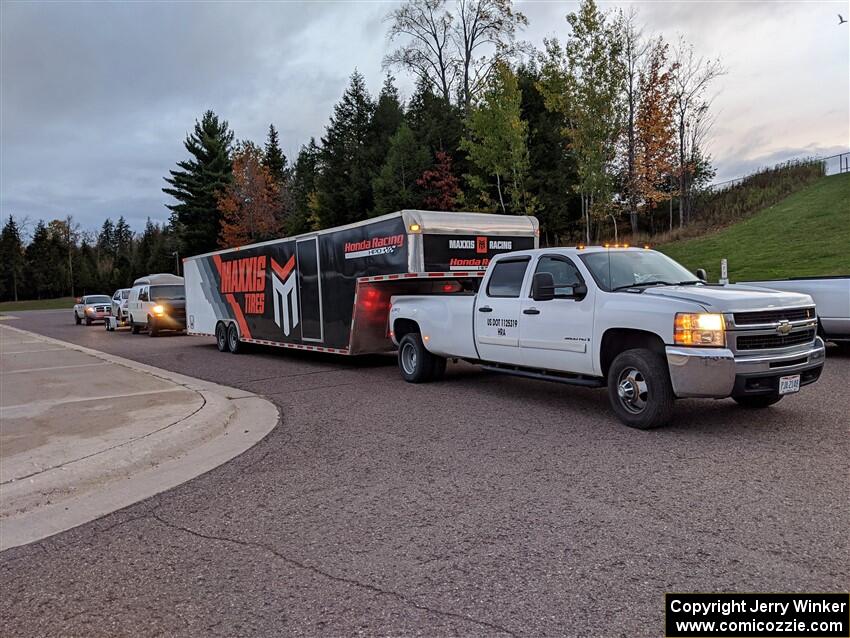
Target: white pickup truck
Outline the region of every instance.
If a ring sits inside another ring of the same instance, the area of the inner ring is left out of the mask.
[[[745,408],[767,407],[819,378],[825,361],[824,341],[816,335],[817,320],[811,296],[737,285],[725,286],[707,284],[667,256],[653,250],[634,248],[577,247],[528,250],[501,254],[490,262],[477,292],[447,285],[440,288],[447,293],[391,297],[389,333],[397,347],[400,372],[405,380],[414,383],[438,379],[444,374],[447,359],[464,359],[490,369],[522,376],[588,386],[607,387],[614,412],[628,426],[644,429],[665,425],[671,417],[675,397],[732,398]]]

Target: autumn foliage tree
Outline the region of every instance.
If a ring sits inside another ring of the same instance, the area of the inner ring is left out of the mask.
[[[280,217],[280,185],[263,162],[264,156],[263,151],[252,142],[242,142],[237,145],[232,157],[233,167],[233,181],[218,198],[218,208],[221,214],[221,227],[218,241],[220,246],[225,248],[268,240],[280,236],[282,221]]]
[[[668,45],[659,38],[652,44],[647,57],[645,68],[641,71],[638,84],[640,97],[635,120],[635,184],[638,197],[650,212],[660,202],[669,198],[669,189],[665,190],[666,183],[674,170],[676,162],[675,95],[673,89],[673,76],[676,66],[668,64]]]
[[[449,154],[444,151],[436,151],[436,162],[433,168],[426,170],[416,182],[425,193],[423,200],[425,207],[431,210],[452,211],[461,192],[459,181],[453,172],[451,158]]]

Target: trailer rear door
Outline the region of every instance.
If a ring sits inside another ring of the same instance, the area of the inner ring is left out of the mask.
[[[299,277],[299,287],[302,340],[323,342],[323,324],[320,267],[317,237],[296,240],[296,255]]]

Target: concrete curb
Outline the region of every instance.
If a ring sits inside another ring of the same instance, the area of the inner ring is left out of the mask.
[[[108,471],[93,466],[104,461],[102,457],[94,461],[83,459],[46,472],[40,478],[48,487],[73,481],[106,482],[102,485],[48,505],[3,518],[0,522],[0,551],[32,542],[85,523],[181,484],[211,470],[244,452],[266,436],[279,423],[279,413],[275,404],[252,393],[205,381],[3,324],[2,329],[13,331],[92,356],[172,383],[199,394],[203,399],[202,407],[190,415],[137,442],[106,452],[114,467]],[[17,492],[15,483],[9,483],[2,487],[5,499]]]

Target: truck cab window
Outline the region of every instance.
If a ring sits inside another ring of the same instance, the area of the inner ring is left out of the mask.
[[[525,273],[529,262],[528,258],[520,260],[502,260],[496,263],[487,286],[487,295],[490,297],[502,297],[517,298],[519,297]]]
[[[148,293],[147,288],[142,288],[144,289],[141,289],[138,296],[138,300],[141,301],[148,301]]]
[[[571,262],[564,258],[549,256],[542,256],[538,262],[535,273],[551,273],[555,284],[555,296],[568,296],[572,295],[572,286],[578,284],[583,283],[582,279],[577,269]]]

